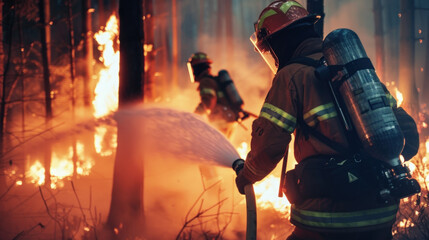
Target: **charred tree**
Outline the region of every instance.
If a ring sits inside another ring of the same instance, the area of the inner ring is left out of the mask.
[[[233,1],[225,1],[225,18],[226,36],[226,48],[228,55],[227,59],[234,59],[234,44],[233,46],[234,41],[234,37],[233,24],[234,26],[233,19]]]
[[[67,0],[66,2],[67,12],[67,22],[69,37],[69,62],[70,68],[71,90],[71,97],[72,113],[74,117],[75,111],[76,94],[75,89],[75,68],[76,70],[75,63],[75,45],[74,34],[73,19],[72,6],[72,2],[71,0]]]
[[[426,103],[426,108],[429,109],[429,65],[429,31],[426,31],[426,41],[424,41],[426,44],[426,54],[425,65],[423,70],[425,74],[424,75],[422,91],[422,99],[423,103]],[[429,15],[427,18],[427,23],[429,26]]]
[[[49,68],[50,62],[50,20],[50,15],[49,11],[50,7],[49,0],[39,0],[39,8],[41,31],[42,58],[43,74],[43,82],[45,97],[45,113],[46,121],[52,120],[52,108],[51,97],[50,72]]]
[[[91,107],[91,100],[93,99],[93,95],[91,89],[92,89],[93,63],[93,38],[92,25],[92,21],[91,0],[82,0],[82,29],[84,60],[85,62],[83,70],[83,79],[84,91],[83,95],[84,101],[84,107]]]
[[[71,90],[71,109],[72,121],[75,125],[76,103],[76,98],[75,79],[76,75],[75,58],[76,58],[75,49],[74,30],[73,23],[72,0],[66,0],[67,12],[67,22],[69,37],[69,62],[70,68]],[[73,180],[77,175],[77,158],[78,160],[77,151],[77,142],[75,134],[73,132],[72,141],[72,145],[73,153],[72,157],[73,165]]]
[[[177,11],[177,2],[176,0],[172,0],[172,84],[172,89],[176,89],[178,85],[178,61],[179,49],[178,51],[179,41],[177,25],[177,20],[178,16]]]
[[[154,67],[155,65],[155,52],[154,45],[155,47],[154,34],[154,27],[155,19],[153,13],[154,13],[153,4],[153,0],[143,0],[144,8],[144,22],[145,42],[144,53],[145,57],[144,86],[144,93],[145,99],[149,101],[153,101],[155,97],[154,95],[155,93],[154,75],[155,71]]]
[[[3,28],[3,24],[7,21],[3,16],[3,11],[13,11],[13,9],[6,9],[2,0],[0,3],[0,72],[2,75],[1,93],[0,114],[0,170],[3,171],[3,167],[6,166],[6,159],[3,159],[4,147],[4,125],[6,110],[6,89],[7,85],[6,82],[6,78],[8,66],[5,61],[4,42],[3,33],[4,35]],[[3,194],[7,188],[5,174],[0,174],[0,194]],[[10,38],[9,43],[12,39],[11,29],[7,36]],[[11,49],[9,48],[7,56],[9,62],[10,53]],[[0,205],[0,209],[3,213],[3,207],[4,206]]]
[[[50,7],[49,0],[39,0],[40,27],[41,33],[42,56],[43,76],[43,83],[45,98],[45,117],[46,127],[48,130],[50,123],[53,116],[52,109],[51,95],[50,72],[49,68],[50,64]],[[51,154],[51,146],[49,142],[45,146],[44,160],[45,164],[45,169],[47,169],[45,172],[45,185],[50,187],[50,178]]]
[[[318,34],[322,37],[324,37],[323,28],[324,28],[323,23],[324,19],[324,1],[322,0],[307,0],[307,9],[309,13],[314,14],[321,16],[321,18],[315,25],[315,29]]]
[[[105,11],[104,0],[97,0],[98,8],[97,6],[98,23],[99,26],[103,26],[103,25],[106,21],[105,15]]]
[[[142,238],[143,214],[143,160],[138,151],[139,147],[136,140],[135,131],[128,122],[118,121],[118,127],[117,148],[115,161],[111,202],[107,225],[108,229],[116,239],[129,239]],[[119,21],[120,29],[119,33],[120,47],[120,56],[119,111],[128,107],[133,104],[142,102],[144,95],[142,89],[142,76],[144,69],[143,43],[144,39],[142,16],[142,0],[121,0],[119,4]],[[115,229],[118,233],[114,234]]]
[[[413,119],[418,119],[419,105],[417,88],[416,87],[414,68],[415,58],[415,33],[414,29],[415,25],[414,16],[414,1],[410,0],[401,0],[401,10],[400,33],[399,65],[399,90],[402,92],[404,100],[403,103],[403,107],[415,118]]]
[[[375,48],[376,64],[375,69],[377,70],[377,74],[381,81],[385,82],[384,73],[385,60],[384,43],[384,37],[383,20],[383,16],[382,5],[381,0],[373,0],[374,23],[375,29]]]

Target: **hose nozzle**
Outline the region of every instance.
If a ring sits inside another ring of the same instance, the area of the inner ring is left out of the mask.
[[[238,173],[242,170],[244,166],[244,162],[246,162],[242,159],[238,159],[234,161],[232,165],[233,170],[235,171],[238,176]]]

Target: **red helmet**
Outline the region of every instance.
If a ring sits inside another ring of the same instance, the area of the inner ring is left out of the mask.
[[[267,46],[266,40],[271,37],[274,33],[278,32],[291,26],[300,23],[313,24],[318,21],[321,17],[313,14],[310,15],[308,11],[301,5],[297,2],[293,0],[282,0],[284,1],[277,0],[268,5],[261,13],[258,20],[255,24],[256,45],[260,51],[264,52],[269,50],[269,46]]]
[[[196,52],[188,59],[187,66],[190,79],[192,83],[195,82],[194,69],[199,67],[196,65],[203,64],[209,65],[212,64],[212,60],[208,57],[206,53],[200,52]]]
[[[196,52],[189,58],[188,62],[192,67],[198,64],[204,63],[211,64],[212,64],[212,60],[208,57],[206,53],[200,52]]]

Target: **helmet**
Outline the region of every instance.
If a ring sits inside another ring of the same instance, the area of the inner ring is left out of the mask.
[[[208,57],[206,53],[200,52],[196,52],[189,58],[188,63],[190,63],[192,67],[198,64],[204,63],[211,64],[212,62],[212,60]]]
[[[265,53],[271,52],[271,48],[267,40],[271,38],[274,35],[282,30],[297,26],[306,25],[314,25],[320,18],[320,16],[314,14],[310,14],[301,4],[293,0],[282,0],[284,1],[277,0],[268,5],[261,13],[258,20],[254,25],[255,29],[255,33],[250,38],[251,42],[255,45],[255,49],[258,51],[274,73],[277,72],[273,62],[272,56]]]
[[[313,25],[321,17],[310,13],[301,5],[297,2],[293,0],[281,1],[277,0],[279,1],[275,1],[266,7],[261,13],[258,20],[255,24],[255,33],[257,40],[257,46],[263,51],[268,51],[269,49],[266,45],[266,40],[276,33],[283,29],[286,29],[292,26],[295,26],[299,24],[308,24]]]
[[[199,70],[201,65],[203,68],[207,68],[211,63],[212,65],[212,60],[210,59],[206,53],[201,52],[197,52],[193,54],[192,55],[188,60],[187,64],[189,76],[192,83],[195,82],[195,76],[193,75],[199,75],[194,71],[201,71]]]

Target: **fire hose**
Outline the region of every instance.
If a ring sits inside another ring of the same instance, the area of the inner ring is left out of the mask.
[[[252,184],[249,184],[244,187],[245,198],[246,200],[246,210],[247,214],[246,225],[246,240],[256,240],[257,232],[257,224],[256,203],[255,196],[253,186]],[[244,164],[244,160],[242,159],[238,159],[233,162],[232,167],[238,176],[239,171],[243,168]]]

